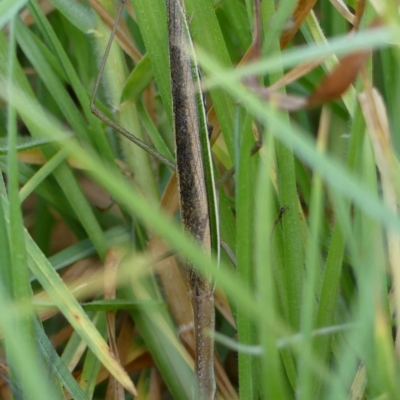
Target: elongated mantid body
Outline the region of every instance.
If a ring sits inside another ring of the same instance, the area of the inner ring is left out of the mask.
[[[193,236],[210,255],[213,248],[218,252],[218,225],[216,213],[216,200],[207,125],[200,84],[199,74],[195,63],[192,59],[193,49],[184,11],[179,0],[167,0],[168,27],[173,110],[176,151],[176,169],[178,178],[181,215],[182,222],[185,230]],[[198,397],[202,399],[214,399],[215,395],[214,360],[214,347],[213,340],[210,336],[210,331],[214,330],[215,320],[213,286],[211,277],[200,276],[188,263],[187,268],[187,278],[194,311],[196,350],[196,373],[198,380]]]

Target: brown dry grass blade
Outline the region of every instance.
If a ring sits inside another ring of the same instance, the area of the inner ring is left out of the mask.
[[[236,324],[229,304],[224,292],[218,289],[216,289],[215,294],[215,305],[218,310],[219,310],[226,320],[230,323],[232,327],[236,328]]]
[[[32,148],[34,149],[23,150],[18,153],[18,157],[19,161],[20,161],[27,164],[40,165],[44,165],[47,161],[42,152],[39,148]]]
[[[243,81],[254,92],[259,96],[267,101],[275,104],[277,108],[287,111],[294,111],[303,108],[307,105],[307,101],[305,97],[287,95],[276,92],[275,89],[264,87],[259,84],[257,76],[250,76]],[[254,4],[255,8],[254,15],[253,42],[241,61],[246,62],[257,60],[261,57],[261,48],[262,44],[261,42],[262,26],[261,13],[260,0],[256,0]]]
[[[289,71],[281,78],[270,86],[269,85],[269,90],[276,91],[281,88],[286,86],[295,81],[299,79],[323,63],[327,58],[320,58],[322,59],[315,60],[308,62],[302,63],[298,65]]]
[[[343,57],[338,65],[329,76],[323,79],[314,92],[308,97],[289,95],[276,92],[280,87],[293,81],[311,70],[315,66],[320,64],[322,60],[315,61],[315,63],[305,64],[294,69],[287,74],[271,87],[264,87],[258,84],[254,78],[246,80],[246,84],[252,91],[265,100],[275,104],[278,109],[285,111],[294,111],[306,108],[310,108],[326,102],[334,100],[342,96],[348,89],[355,80],[372,51],[366,51],[354,52]]]
[[[275,104],[278,109],[285,111],[294,111],[315,106],[319,104],[339,98],[350,86],[354,81],[370,54],[370,51],[361,51],[352,53],[342,58],[340,64],[335,68],[331,74],[324,79],[313,93],[308,97],[289,95],[276,92],[281,87],[299,78],[321,63],[324,60],[318,60],[296,67],[271,87],[263,87],[258,82],[257,77],[250,77],[245,79],[244,82],[249,88],[259,96],[267,101]],[[311,0],[299,0],[293,14],[294,24],[293,28],[284,32],[281,38],[281,48],[285,47],[297,31],[304,20],[317,1]],[[256,60],[260,57],[261,51],[261,21],[259,7],[259,1],[255,1],[255,17],[253,35],[253,42],[243,58],[244,62]],[[357,9],[356,17],[352,16],[353,22],[358,24],[363,11],[362,3]],[[336,5],[341,6],[340,1]]]
[[[134,351],[136,350],[132,350],[127,354],[125,363],[124,368],[127,373],[136,372],[140,371],[146,368],[152,367],[156,366],[150,354],[149,354],[145,348],[141,355]],[[108,370],[101,366],[100,371],[96,378],[96,385],[100,384],[109,378],[110,374]],[[77,371],[74,375],[75,378],[78,382],[81,379],[82,371]]]
[[[94,257],[78,261],[70,267],[61,276],[64,282],[77,299],[81,301],[101,293],[102,279],[102,264],[100,260]],[[44,321],[59,313],[59,310],[55,308],[51,309],[46,308],[39,310],[39,316],[42,321]],[[34,295],[35,302],[50,302],[51,300],[45,291],[41,291]]]
[[[387,111],[382,97],[376,89],[371,87],[371,84],[366,76],[364,75],[365,91],[358,96],[363,113],[374,152],[377,167],[379,171],[384,201],[394,215],[398,215],[398,200],[400,195],[398,191],[399,186],[398,161],[393,148],[390,131]],[[390,270],[392,271],[393,283],[390,296],[392,305],[392,312],[395,316],[398,326],[400,319],[398,311],[400,304],[400,295],[399,291],[400,281],[399,269],[400,251],[400,246],[397,233],[389,230],[386,232]],[[395,343],[396,354],[400,355],[400,332],[397,328]]]
[[[361,20],[361,19],[364,14],[364,12],[366,4],[366,0],[358,0],[357,5],[357,7],[355,13],[355,18],[354,27],[357,31],[358,30]]]
[[[366,368],[364,364],[361,364],[358,368],[357,372],[353,381],[350,389],[349,400],[357,400],[365,398],[365,394],[367,386],[367,381]]]
[[[297,32],[311,10],[314,6],[318,0],[299,0],[293,13],[292,23],[293,23],[291,28],[284,31],[281,36],[280,40],[280,44],[282,49],[286,47],[287,45],[292,39]]]
[[[247,84],[248,87],[255,93],[266,101],[275,105],[279,109],[283,111],[294,111],[306,108],[308,104],[308,100],[307,97],[291,95],[275,92],[269,88],[256,85]]]
[[[115,35],[117,41],[123,50],[136,62],[140,61],[142,57],[140,53],[136,48],[133,42],[130,37],[128,29],[124,27],[124,22],[120,20],[120,22]],[[88,1],[92,7],[98,14],[106,26],[111,30],[114,25],[114,19],[108,12],[104,7],[98,0],[88,0]]]
[[[67,341],[70,337],[74,331],[73,327],[71,325],[67,325],[59,330],[57,333],[52,334],[49,338],[50,341],[55,348],[59,347],[59,346]]]
[[[280,80],[278,85],[271,87],[263,87],[253,81],[245,83],[252,91],[265,100],[275,104],[278,109],[285,111],[294,111],[306,108],[311,108],[323,103],[337,99],[343,95],[354,81],[371,53],[370,51],[363,51],[349,54],[342,58],[338,66],[333,70],[331,74],[324,79],[322,81],[311,95],[307,97],[288,95],[275,92],[284,82],[288,81],[290,77]]]
[[[319,104],[339,98],[350,86],[355,80],[361,69],[370,55],[371,55],[371,51],[362,51],[349,54],[343,57],[340,61],[339,65],[333,70],[331,74],[324,79],[313,93],[308,97],[307,106],[309,107],[313,107]]]
[[[239,399],[239,397],[231,382],[219,358],[215,357],[214,361],[215,371],[218,389],[224,399],[235,400]]]
[[[152,368],[150,378],[149,391],[148,398],[154,400],[161,400],[162,398],[162,380],[160,374],[158,370],[154,368]]]
[[[355,25],[356,21],[356,16],[353,14],[351,12],[346,5],[343,0],[330,0],[331,3],[336,9],[350,24]]]
[[[155,269],[159,277],[164,290],[165,296],[179,328],[181,337],[186,346],[193,350],[194,346],[193,321],[193,313],[190,298],[188,295],[188,289],[181,273],[179,265],[175,257],[169,257],[156,264]],[[179,204],[177,182],[175,172],[171,177],[168,183],[161,200],[161,208],[171,217],[177,212]],[[153,256],[158,257],[170,250],[165,241],[155,236],[150,239],[149,250]]]
[[[5,400],[12,400],[12,396],[10,387],[9,382],[9,372],[8,367],[2,358],[0,361],[0,399]]]

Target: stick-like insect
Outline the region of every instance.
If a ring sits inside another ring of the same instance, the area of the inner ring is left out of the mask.
[[[219,256],[219,234],[215,188],[211,155],[205,111],[198,70],[193,58],[194,52],[184,9],[180,0],[167,0],[168,27],[172,96],[174,123],[176,161],[176,171],[178,179],[182,222],[184,229],[196,239],[207,253],[211,254],[212,250]],[[216,390],[214,372],[214,343],[210,334],[214,329],[215,321],[213,283],[209,277],[200,276],[189,263],[187,269],[187,278],[194,311],[195,338],[196,346],[195,367],[198,384],[196,391],[196,398],[214,400]],[[125,0],[122,0],[115,23],[98,76],[91,102],[91,110],[95,115],[171,168],[175,168],[173,164],[133,135],[106,117],[94,104],[95,98],[104,68],[107,56]]]
[[[194,52],[184,10],[179,0],[167,0],[170,63],[176,151],[176,160],[180,199],[181,215],[184,228],[193,235],[207,252],[211,252],[212,247],[218,250],[218,223],[216,213],[216,201],[210,147],[208,139],[208,132],[198,69],[191,57]],[[215,393],[215,384],[213,367],[214,361],[214,348],[213,341],[209,334],[214,328],[214,307],[213,284],[210,278],[201,276],[188,265],[188,281],[192,296],[195,320],[196,358],[196,372],[198,380],[201,399],[214,399]]]

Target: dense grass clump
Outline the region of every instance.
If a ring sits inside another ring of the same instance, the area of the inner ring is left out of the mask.
[[[181,231],[175,172],[92,115],[89,103],[118,5],[106,0],[0,1],[0,7],[0,274],[0,398],[31,399],[158,399],[191,399],[193,391],[193,312],[182,266],[188,258],[199,271],[215,277],[216,329],[216,379],[219,399],[396,399],[400,390],[399,378],[400,276],[399,162],[400,144],[400,18],[397,0],[371,1],[262,0],[259,12],[252,0],[184,0],[207,104],[217,188],[222,260],[210,259],[193,240]],[[109,54],[96,105],[107,116],[174,163],[174,146],[166,12],[164,0],[133,0],[127,3]]]

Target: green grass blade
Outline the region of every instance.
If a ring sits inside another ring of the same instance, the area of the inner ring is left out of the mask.
[[[93,11],[87,5],[76,2],[71,2],[63,0],[51,0],[51,2],[69,21],[81,31],[87,35],[94,26],[95,20]]]
[[[19,193],[19,198],[21,203],[39,186],[42,181],[46,179],[48,175],[49,175],[65,160],[67,155],[64,151],[61,150],[57,153],[36,172],[26,183],[21,189]]]
[[[17,398],[28,398],[34,400],[41,400],[47,396],[56,400],[61,399],[48,380],[47,376],[43,376],[43,365],[39,363],[36,348],[37,347],[31,344],[32,340],[28,340],[25,324],[22,320],[26,318],[26,310],[24,310],[25,303],[18,303],[24,307],[18,307],[6,293],[8,291],[0,280],[0,305],[3,312],[0,313],[0,326],[4,339],[10,371],[10,376],[13,393]],[[4,200],[1,205],[5,205]]]
[[[32,2],[30,6],[30,10],[41,30],[45,36],[50,48],[59,60],[59,63],[65,73],[70,84],[76,95],[85,116],[90,125],[91,129],[90,139],[96,146],[99,152],[111,163],[114,158],[109,145],[108,145],[106,136],[98,133],[101,132],[101,124],[97,117],[91,113],[89,105],[89,97],[79,78],[77,73],[57,37],[49,22],[40,8],[35,2]]]
[[[18,22],[17,25],[17,36],[18,43],[21,47],[25,55],[29,59],[45,85],[52,95],[58,106],[68,122],[77,133],[88,141],[90,140],[87,125],[79,111],[62,83],[58,77],[47,63],[32,37],[32,34],[22,22]]]
[[[62,281],[49,262],[28,234],[26,234],[26,242],[29,254],[32,261],[29,266],[32,271],[48,294],[53,300],[70,323],[85,341],[96,356],[102,363],[128,391],[133,391],[132,382],[126,373],[111,354],[107,345],[77,301]]]
[[[199,2],[196,0],[187,0],[185,3],[187,15],[192,17],[190,21],[190,30],[194,43],[200,45],[208,51],[217,60],[223,65],[229,67],[231,66],[231,62],[213,6],[212,1],[206,0]],[[230,157],[233,159],[233,138],[235,111],[235,106],[230,97],[223,91],[216,89],[210,92],[214,106]]]
[[[124,127],[130,132],[134,132],[136,137],[143,141],[144,137],[138,115],[135,102],[128,100],[120,103],[126,77],[126,68],[121,50],[114,43],[111,47],[107,60],[103,77],[103,80],[106,84],[106,93],[111,107],[117,110],[117,120],[118,124]],[[121,143],[121,149],[124,156],[124,160],[128,164],[130,172],[134,175],[134,182],[139,188],[148,201],[157,201],[158,195],[154,173],[151,165],[149,155],[129,140],[121,135],[118,137]],[[108,38],[108,31],[99,20],[96,29],[96,45],[98,53],[103,56]]]
[[[44,332],[42,327],[40,323],[35,319],[35,332],[41,353],[46,361],[65,388],[72,396],[75,400],[88,400],[81,388],[78,384],[75,379],[66,367],[55,350],[53,346]]]
[[[293,330],[298,330],[300,326],[300,314],[301,292],[304,276],[304,257],[303,240],[300,219],[300,215],[298,211],[299,203],[297,192],[294,158],[291,147],[288,143],[282,143],[277,137],[276,144],[277,171],[279,202],[280,207],[288,207],[282,220],[283,250],[283,261],[286,287],[286,291],[290,325]],[[268,19],[263,16],[263,25],[266,32],[279,33],[294,4],[293,0],[283,1],[277,13],[274,14],[274,1],[265,2],[265,9],[270,11]],[[280,50],[279,35],[274,37],[266,33],[265,39],[268,53],[280,54]],[[278,70],[274,73],[271,73],[269,77],[271,85],[283,76],[283,70]],[[281,122],[290,130],[290,121],[288,112],[280,115]],[[267,28],[272,14],[275,26],[269,30]]]
[[[8,69],[6,91],[7,89],[7,97],[10,101],[8,109],[8,124],[7,128],[8,136],[8,158],[7,179],[8,199],[10,203],[10,207],[2,209],[8,210],[7,217],[11,223],[8,228],[8,236],[9,252],[11,262],[8,266],[9,270],[6,274],[9,278],[7,292],[12,298],[22,302],[26,309],[26,314],[22,314],[19,318],[18,324],[14,320],[14,323],[10,325],[24,332],[26,347],[33,358],[31,360],[33,364],[37,363],[37,359],[34,355],[35,347],[33,328],[33,322],[31,310],[29,306],[32,297],[32,293],[29,281],[29,271],[27,265],[27,256],[24,242],[23,221],[21,206],[18,195],[18,180],[17,143],[17,128],[16,111],[12,104],[13,93],[14,71],[15,58],[14,54],[15,46],[15,29],[14,20],[9,23],[10,40],[7,69]],[[15,389],[18,385],[18,369],[19,371],[17,356],[12,349],[9,339],[6,343],[6,351],[10,365],[10,377],[13,394],[17,395]],[[22,390],[25,396],[29,391],[26,380],[22,386]]]
[[[165,157],[172,162],[174,162],[174,158],[170,150],[162,137],[155,126],[149,115],[142,102],[137,102],[137,109],[141,120],[157,151]]]
[[[312,390],[313,378],[312,371],[309,365],[309,361],[312,355],[312,342],[311,338],[316,310],[315,298],[318,291],[319,266],[321,261],[321,255],[319,251],[322,224],[323,202],[322,181],[316,170],[313,177],[310,207],[310,215],[309,219],[310,231],[309,237],[307,241],[306,258],[306,277],[303,289],[302,298],[301,321],[301,329],[302,333],[306,339],[304,342],[304,351],[300,359],[299,368],[299,382],[301,398],[306,399],[312,397]],[[320,128],[319,133],[319,147],[321,152],[325,152],[326,143],[329,132],[330,113],[328,108],[324,108],[321,114]],[[333,316],[333,310],[329,310]]]
[[[330,244],[322,283],[320,299],[316,316],[315,327],[329,326],[333,321],[333,316],[338,294],[342,269],[343,258],[345,249],[345,239],[343,229],[337,220],[333,228],[332,235]],[[362,139],[364,134],[365,124],[362,118],[360,109],[358,106],[355,112],[347,164],[350,170],[354,170],[356,165],[356,160],[359,156],[361,148]],[[319,356],[322,361],[327,360],[331,338],[327,337],[318,339],[315,343],[315,351]],[[344,214],[348,214],[349,210],[349,205],[347,205]],[[319,383],[315,385],[319,386]]]
[[[154,75],[152,71],[150,59],[147,53],[141,59],[129,75],[127,79],[121,96],[121,100],[124,101],[129,99],[135,102],[140,98],[140,96],[145,89],[145,88],[149,86],[154,78]]]
[[[24,7],[27,2],[28,4],[28,0],[3,0],[0,4],[0,28],[1,30],[4,26],[6,24],[12,20],[22,7]]]
[[[255,287],[253,263],[253,255],[254,237],[253,233],[254,207],[253,196],[255,185],[256,158],[251,156],[251,151],[255,143],[251,128],[252,124],[252,120],[250,116],[246,114],[244,110],[238,109],[239,127],[236,131],[240,136],[236,138],[238,152],[236,165],[238,166],[236,191],[237,231],[240,232],[241,238],[236,244],[237,269],[238,277],[243,286],[253,291]],[[256,399],[258,396],[257,375],[257,362],[253,357],[243,353],[239,353],[239,381],[241,389],[240,395],[242,399]],[[249,316],[246,308],[239,303],[237,310],[237,316],[238,338],[239,342],[245,344],[255,344],[257,340],[257,330],[255,324]]]
[[[16,148],[17,152],[31,149],[39,147],[44,145],[51,144],[55,144],[55,142],[54,141],[50,141],[46,139],[40,138],[35,139],[26,137],[17,136],[15,149]],[[9,149],[6,139],[7,138],[0,138],[0,155],[4,155],[8,153]]]
[[[80,381],[80,384],[86,397],[92,400],[93,395],[96,385],[98,374],[100,370],[101,364],[95,354],[88,348],[85,358]],[[93,321],[98,331],[103,337],[107,335],[106,318],[105,313],[98,313],[94,315]]]
[[[264,134],[263,139],[266,143],[267,152],[262,149],[262,160],[259,164],[256,188],[256,201],[254,216],[254,229],[255,233],[254,248],[255,273],[258,301],[264,305],[265,320],[258,327],[259,340],[263,351],[260,362],[261,370],[259,374],[261,398],[287,398],[288,393],[284,383],[283,367],[278,349],[276,345],[277,338],[276,334],[270,327],[279,317],[277,302],[277,292],[274,287],[273,262],[272,254],[274,250],[273,246],[274,224],[272,213],[274,209],[274,202],[273,189],[270,180],[270,172],[274,165],[273,154],[274,145],[273,136]]]
[[[169,70],[165,66],[169,64],[167,26],[167,22],[165,3],[157,0],[131,0],[135,11],[140,29],[148,56],[151,62],[151,68],[154,74],[163,103],[171,126],[172,126],[172,112],[171,89]]]

